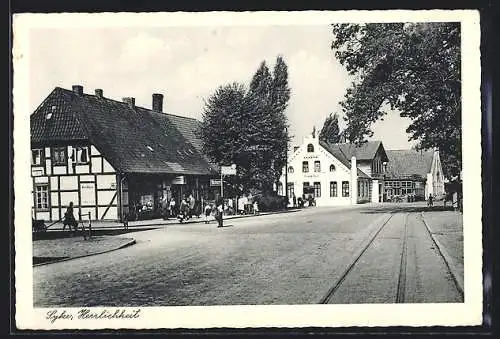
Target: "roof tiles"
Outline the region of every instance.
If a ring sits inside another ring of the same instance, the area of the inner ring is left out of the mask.
[[[117,170],[128,173],[161,173],[207,175],[212,175],[217,173],[214,168],[201,153],[201,142],[196,136],[194,130],[199,122],[194,119],[182,118],[168,114],[156,112],[140,107],[131,107],[125,103],[109,99],[86,94],[79,96],[71,91],[60,88],[56,88],[30,117],[31,125],[32,143],[44,143],[80,140],[89,140],[107,159]],[[44,118],[48,111],[53,111],[52,106],[56,107],[51,119]]]

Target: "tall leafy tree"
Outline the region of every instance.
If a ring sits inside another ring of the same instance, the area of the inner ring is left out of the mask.
[[[385,114],[384,106],[399,112],[402,117],[409,117],[412,121],[406,131],[411,134],[410,140],[418,140],[418,148],[425,149],[439,147],[445,173],[449,176],[459,171],[461,166],[461,111],[460,24],[452,22],[444,23],[401,23],[379,24],[333,24],[333,40],[332,47],[336,57],[352,76],[354,80],[341,103],[347,125],[346,133],[349,140],[358,143],[373,135],[371,125]]]
[[[329,143],[336,143],[340,142],[340,130],[338,124],[338,116],[335,112],[335,114],[330,114],[325,120],[322,128],[319,135],[319,139],[323,141],[325,141]]]
[[[253,77],[247,90],[244,85],[237,83],[221,86],[209,98],[205,104],[202,121],[198,134],[203,142],[203,151],[215,164],[227,164],[236,163],[238,176],[226,178],[237,194],[250,189],[255,189],[260,192],[267,193],[273,188],[273,183],[277,181],[286,162],[286,151],[289,138],[287,131],[287,120],[284,114],[290,94],[287,82],[286,66],[282,58],[276,65],[272,75],[266,64],[262,62]]]
[[[291,90],[288,83],[288,68],[283,57],[280,55],[277,56],[275,65],[273,71],[273,76],[271,88],[271,97],[270,97],[272,108],[272,132],[274,141],[273,146],[273,161],[272,165],[274,182],[278,182],[282,174],[282,170],[286,167],[288,147],[290,139],[288,132],[288,122],[287,117],[285,114],[291,94]]]

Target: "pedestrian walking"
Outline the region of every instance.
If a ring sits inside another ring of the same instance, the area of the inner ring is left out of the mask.
[[[210,204],[208,203],[207,203],[204,208],[205,223],[208,224],[210,221],[210,217],[212,213],[212,208]]]
[[[218,223],[218,226],[216,227],[223,227],[223,201],[221,198],[216,209],[216,212],[215,217]]]
[[[244,214],[245,205],[243,197],[239,197],[241,198],[238,198],[237,203],[237,209],[239,214],[242,215]]]
[[[161,200],[160,202],[161,206],[161,215],[164,220],[168,220],[169,208],[169,204],[168,200],[166,196],[164,196]]]
[[[292,197],[293,201],[293,207],[297,207],[297,199],[294,193],[293,194],[293,199]]]
[[[432,194],[429,194],[428,201],[428,206],[431,207],[433,206],[433,198]]]
[[[169,204],[169,208],[170,216],[175,218],[176,214],[175,211],[176,207],[176,203],[174,198],[172,197]]]
[[[452,199],[452,203],[454,211],[458,211],[458,192],[453,192]]]
[[[259,213],[259,208],[257,200],[254,200],[253,205],[253,207],[254,215],[258,215]]]
[[[188,217],[191,218],[195,213],[195,203],[196,203],[194,198],[192,194],[188,197],[188,204],[189,208]]]
[[[69,229],[69,231],[75,230],[73,231],[77,231],[78,224],[74,216],[73,211],[73,202],[70,202],[70,203],[64,215],[63,228],[63,232],[65,229],[67,225]]]

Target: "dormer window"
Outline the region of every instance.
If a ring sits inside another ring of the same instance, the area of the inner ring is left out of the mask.
[[[307,147],[307,152],[314,152],[314,148],[313,144],[308,144]]]

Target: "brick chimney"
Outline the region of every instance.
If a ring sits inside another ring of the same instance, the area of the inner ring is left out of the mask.
[[[163,94],[155,93],[152,96],[152,107],[153,111],[159,112],[163,112]]]
[[[135,106],[135,98],[133,97],[125,97],[122,99],[124,103],[127,103],[129,107],[133,109]]]
[[[103,90],[101,89],[95,89],[95,95],[100,98],[103,98]]]
[[[78,95],[81,96],[83,95],[83,86],[79,85],[73,85],[72,88],[73,92]]]

